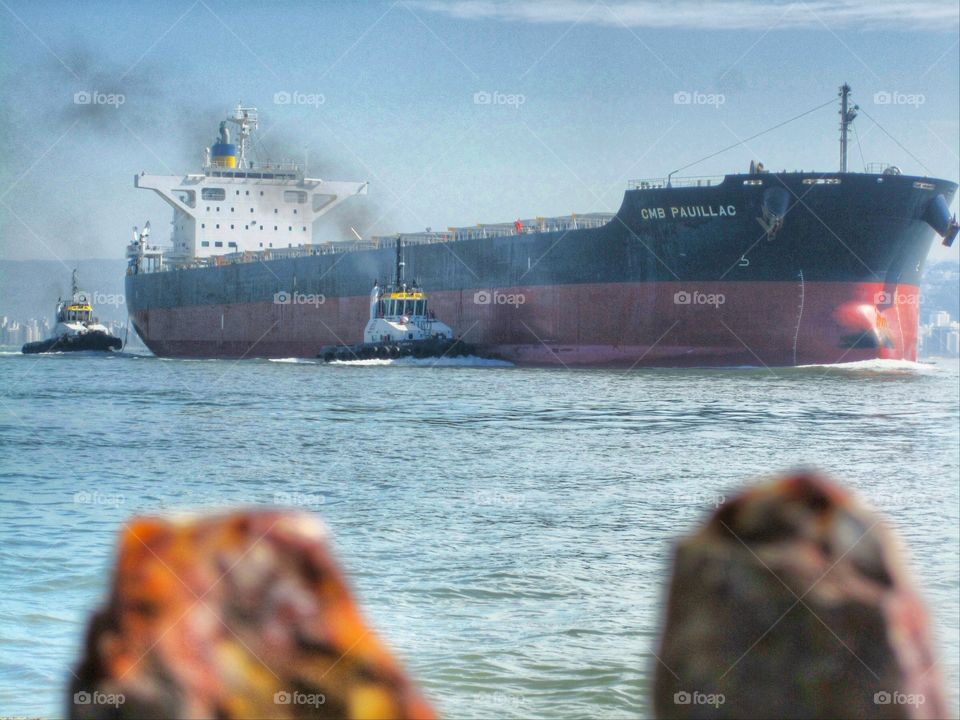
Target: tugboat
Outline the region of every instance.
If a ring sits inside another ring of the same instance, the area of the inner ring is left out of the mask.
[[[398,238],[396,242],[396,276],[393,284],[382,287],[375,281],[370,297],[370,309],[369,320],[364,331],[364,342],[359,344],[323,346],[317,356],[327,362],[375,359],[451,357],[475,354],[475,349],[458,339],[450,327],[439,320],[428,310],[426,294],[417,282],[406,284],[403,277],[402,241]]]
[[[56,323],[52,337],[23,345],[21,353],[28,354],[79,351],[96,351],[107,352],[122,349],[123,343],[120,339],[110,334],[107,328],[93,316],[93,310],[88,293],[78,289],[76,268],[72,275],[72,296],[70,301],[58,300]]]

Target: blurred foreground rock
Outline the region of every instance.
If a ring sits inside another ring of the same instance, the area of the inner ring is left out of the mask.
[[[433,712],[360,616],[340,572],[328,553],[323,525],[306,514],[258,511],[175,522],[157,519],[135,519],[123,530],[109,604],[95,615],[90,624],[85,655],[75,674],[68,700],[70,718],[433,718]]]
[[[927,616],[906,575],[892,536],[875,515],[834,484],[814,476],[800,476],[771,483],[748,492],[718,508],[701,530],[681,541],[676,552],[665,622],[655,673],[654,704],[657,718],[939,718],[949,716],[929,640]]]

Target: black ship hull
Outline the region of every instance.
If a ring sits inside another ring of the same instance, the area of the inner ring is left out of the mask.
[[[728,176],[716,186],[641,187],[627,192],[619,212],[603,227],[456,239],[404,248],[406,271],[429,288],[433,311],[459,336],[482,352],[523,364],[628,367],[640,365],[784,365],[839,362],[878,357],[916,359],[918,284],[925,258],[937,234],[950,234],[949,218],[944,215],[958,187],[950,181],[894,175],[789,173]],[[381,248],[127,275],[126,296],[135,330],[157,355],[201,357],[315,357],[322,346],[360,342],[372,283],[393,275],[394,250]]]

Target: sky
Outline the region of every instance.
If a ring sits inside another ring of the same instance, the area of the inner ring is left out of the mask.
[[[960,174],[960,63],[957,2],[857,0],[800,2],[559,0],[554,2],[476,0],[356,2],[57,2],[0,0],[0,158],[0,260],[121,258],[134,226],[151,220],[155,240],[166,241],[172,212],[156,194],[132,187],[135,173],[180,174],[197,170],[220,122],[239,101],[259,108],[261,123],[253,158],[305,160],[312,177],[370,181],[369,195],[340,205],[317,228],[319,240],[349,239],[351,226],[365,236],[534,217],[617,210],[629,179],[660,177],[820,105],[826,105],[781,128],[684,170],[682,176],[744,172],[753,158],[773,169],[835,170],[839,161],[837,87],[846,80],[861,111],[851,137],[850,168],[862,171],[865,161],[897,164],[905,173],[957,179]],[[949,250],[936,246],[930,259],[958,258],[959,243]]]

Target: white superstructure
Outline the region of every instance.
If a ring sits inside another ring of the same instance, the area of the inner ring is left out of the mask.
[[[153,175],[142,172],[134,178],[135,187],[155,191],[174,209],[171,248],[167,251],[171,259],[186,261],[236,253],[265,251],[311,244],[315,220],[348,198],[366,193],[368,183],[329,181],[305,176],[302,168],[295,163],[258,162],[247,158],[249,138],[257,126],[257,110],[240,105],[221,123],[217,139],[206,151],[202,171],[185,175]],[[231,127],[237,132],[237,142],[231,142]]]
[[[404,285],[382,289],[376,284],[371,292],[369,321],[364,331],[364,342],[368,344],[385,343],[399,343],[432,339],[454,340],[454,334],[451,328],[434,317],[427,307],[427,299],[425,293],[417,286],[408,288]]]
[[[90,332],[108,333],[109,331],[93,314],[93,309],[89,293],[79,289],[77,279],[77,270],[74,268],[72,275],[70,300],[58,300],[56,322],[53,331],[53,337],[60,337],[81,335]]]

